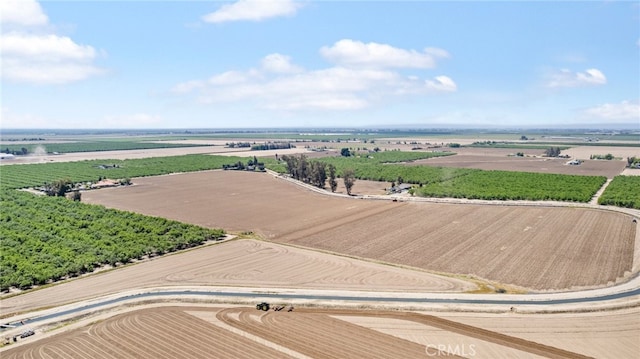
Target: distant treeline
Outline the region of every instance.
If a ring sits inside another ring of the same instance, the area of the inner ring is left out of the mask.
[[[260,144],[256,144],[252,146],[251,145],[251,150],[269,150],[286,149],[295,148],[295,146],[288,142],[266,142],[268,143]]]

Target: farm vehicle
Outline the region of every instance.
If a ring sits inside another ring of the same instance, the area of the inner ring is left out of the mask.
[[[270,307],[269,303],[265,302],[263,302],[256,305],[256,309],[259,310],[267,311],[271,308]]]
[[[271,307],[269,303],[265,302],[262,302],[258,304],[257,303],[256,308],[257,310],[268,311]],[[281,311],[286,307],[283,305],[279,306],[274,306],[273,309],[275,311]],[[287,311],[289,312],[293,311],[294,307],[290,305]]]

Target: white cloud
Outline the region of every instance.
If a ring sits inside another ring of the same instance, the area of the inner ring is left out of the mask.
[[[14,25],[12,31],[0,33],[0,39],[1,77],[10,81],[37,84],[64,84],[82,80],[106,72],[93,64],[98,52],[93,47],[75,43],[71,38],[50,33],[33,33],[33,29],[42,32],[39,26],[48,24],[48,19],[38,2],[31,0],[9,0],[0,2],[0,17],[4,25],[8,23]]]
[[[24,26],[31,26],[46,25],[48,22],[48,18],[42,9],[39,3],[34,0],[4,0],[0,2],[0,21],[4,26],[8,24]]]
[[[79,45],[74,42],[68,37],[63,37],[55,35],[32,35],[13,32],[2,36],[2,43],[0,43],[0,49],[3,54],[22,57],[45,58],[49,61],[56,62],[68,60],[77,61],[85,61],[94,59],[96,55],[94,48],[90,46]]]
[[[295,14],[298,9],[302,7],[301,3],[290,0],[240,0],[232,4],[224,5],[219,9],[202,17],[203,21],[213,23],[219,23],[233,21],[240,21],[244,20],[251,21],[259,21],[270,18],[282,16],[291,16]]]
[[[387,101],[404,96],[415,96],[456,91],[457,87],[454,81],[446,76],[439,76],[425,81],[414,75],[406,76],[392,70],[368,67],[357,68],[338,66],[314,70],[306,70],[292,63],[289,57],[281,54],[271,54],[261,60],[261,67],[244,71],[229,71],[214,75],[207,80],[193,80],[178,84],[173,88],[174,92],[183,94],[195,92],[200,103],[233,103],[237,102],[250,103],[254,106],[265,109],[290,111],[313,110],[355,110],[372,106],[381,101]]]
[[[429,80],[425,81],[427,88],[437,91],[450,92],[454,92],[457,90],[457,86],[455,82],[450,78],[446,76],[437,76],[433,80]]]
[[[2,76],[7,79],[18,82],[24,82],[38,84],[62,84],[81,80],[103,73],[105,71],[91,64],[96,57],[96,52],[94,47],[76,44],[71,38],[54,35],[34,35],[15,32],[1,35],[0,50],[2,54]]]
[[[282,55],[282,54],[275,53],[267,56],[262,60],[262,67],[267,71],[278,73],[294,73],[302,71],[302,68],[298,66],[292,64],[289,56]]]
[[[450,56],[445,50],[434,48],[427,48],[422,52],[397,48],[389,45],[372,42],[366,44],[362,42],[349,39],[343,39],[336,42],[333,46],[329,47],[325,46],[320,49],[321,55],[330,61],[343,66],[383,68],[435,68],[437,58],[445,58]]]
[[[546,86],[552,88],[571,87],[580,87],[606,84],[607,80],[605,75],[599,69],[591,68],[593,69],[588,69],[584,72],[573,72],[567,69],[563,69],[550,75]]]
[[[623,101],[619,103],[607,103],[587,109],[583,113],[589,117],[606,120],[615,121],[635,120],[640,127],[640,100],[638,101]]]

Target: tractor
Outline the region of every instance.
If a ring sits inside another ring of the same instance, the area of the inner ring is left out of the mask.
[[[257,303],[256,308],[258,310],[267,311],[271,308],[270,307],[269,303],[265,302],[263,302],[258,304]]]

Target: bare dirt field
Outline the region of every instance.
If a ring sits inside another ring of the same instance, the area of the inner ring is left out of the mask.
[[[13,313],[72,302],[127,290],[156,286],[235,286],[348,290],[416,292],[420,291],[459,292],[477,289],[474,284],[458,279],[439,276],[424,272],[378,264],[265,242],[252,240],[234,240],[228,242],[162,257],[112,271],[104,272],[4,299],[0,303],[0,307],[3,317]]]
[[[139,178],[133,180],[134,186],[83,192],[83,202],[99,204],[122,209],[128,208],[145,214],[168,218],[209,227],[223,228],[229,231],[253,231],[267,238],[311,225],[317,222],[324,223],[339,219],[349,212],[364,213],[382,211],[398,205],[390,202],[386,203],[333,198],[302,189],[283,180],[274,179],[270,174],[232,171],[211,171],[195,173]],[[355,182],[354,193],[359,193],[360,180]]]
[[[448,319],[427,314],[401,312],[303,309],[296,308],[293,312],[281,311],[262,312],[252,308],[178,307],[167,306],[127,312],[89,325],[16,347],[3,349],[2,358],[103,358],[126,357],[155,358],[237,358],[279,358],[283,357],[306,358],[418,358],[426,357],[523,358],[551,357],[556,358],[581,358],[587,355],[607,353],[606,357],[625,357],[635,347],[624,340],[640,332],[638,325],[622,316],[612,316],[612,320],[603,319],[595,321],[581,318],[560,318],[535,321],[531,329],[526,329],[520,317],[515,328],[507,321],[497,319],[489,330],[465,323],[470,319],[453,317]],[[527,338],[527,333],[534,332],[541,322],[551,330],[544,337],[556,336],[557,346]],[[612,338],[607,352],[597,347],[612,334],[614,326],[623,323],[624,327],[614,330],[619,339]],[[602,331],[584,324],[603,324],[606,329]],[[581,341],[583,345],[574,350],[569,349]],[[622,349],[614,344],[623,344]],[[589,339],[596,339],[595,344]]]
[[[609,161],[601,160],[588,160],[589,156],[579,165],[567,165],[568,159],[540,157],[540,153],[535,155],[539,157],[521,157],[509,156],[515,150],[493,149],[464,149],[459,152],[456,148],[457,155],[427,159],[413,162],[407,165],[423,165],[462,168],[472,168],[486,170],[495,170],[529,172],[598,176],[604,176],[611,178],[622,173],[626,165],[626,161],[616,160]]]
[[[589,159],[593,155],[602,155],[611,154],[615,157],[620,157],[625,162],[627,157],[640,157],[640,147],[608,146],[577,146],[562,151],[563,154],[568,154],[574,158],[585,159]]]
[[[583,208],[569,208],[392,202],[330,197],[312,192],[266,174],[239,172],[211,171],[206,172],[136,179],[132,187],[109,189],[83,193],[83,201],[141,213],[169,218],[210,227],[219,227],[234,231],[253,231],[270,240],[441,272],[467,274],[502,283],[540,290],[592,286],[610,284],[631,270],[636,227],[629,215]]]

